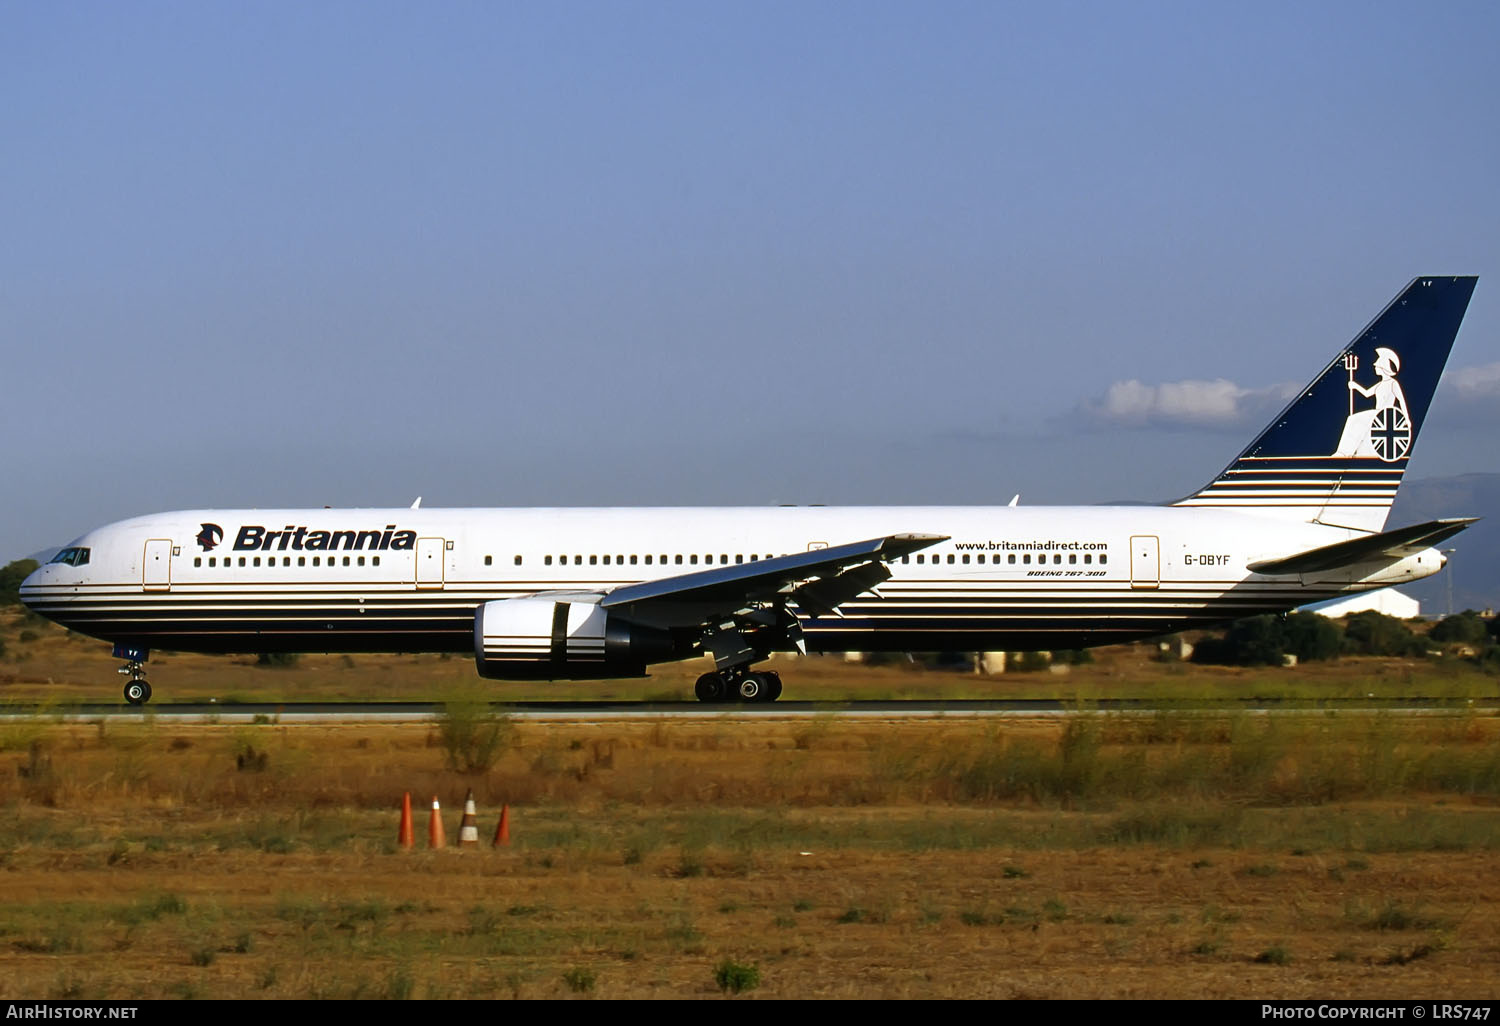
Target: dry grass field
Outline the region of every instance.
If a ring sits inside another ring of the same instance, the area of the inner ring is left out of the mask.
[[[153,665],[159,700],[181,697],[419,697],[424,682],[456,696],[447,721],[416,725],[174,724],[151,718],[87,722],[51,715],[0,719],[0,989],[7,998],[226,998],[976,998],[1015,997],[1492,998],[1500,991],[1500,723],[1459,698],[1495,683],[1450,669],[1344,660],[1321,677],[1324,693],[1420,688],[1456,697],[1447,713],[1411,718],[1350,713],[1086,715],[1046,720],[876,722],[827,716],[746,723],[715,719],[582,725],[479,719],[458,693],[473,671],[462,659],[308,657],[289,670],[259,670],[247,661],[169,655]],[[1050,693],[1221,693],[1232,687],[1314,693],[1320,676],[1202,671],[1153,663],[1145,652],[1119,650],[1062,678],[1000,680],[803,660],[794,679],[822,695]],[[113,663],[94,644],[12,621],[0,670],[4,698],[114,699]],[[426,851],[427,803],[438,795],[451,841],[466,790],[480,804],[480,848]],[[450,766],[444,731],[470,737],[494,730],[494,763],[471,773]],[[685,685],[668,676],[588,694],[667,697]],[[419,848],[396,846],[399,799],[412,792]],[[511,845],[490,847],[502,803],[510,808]]]

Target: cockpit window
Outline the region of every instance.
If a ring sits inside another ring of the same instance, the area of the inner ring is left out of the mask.
[[[48,562],[53,563],[61,563],[76,567],[88,564],[90,556],[90,549],[86,547],[70,547],[60,551]]]

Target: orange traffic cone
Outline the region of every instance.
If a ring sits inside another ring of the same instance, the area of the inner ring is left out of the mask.
[[[477,821],[475,803],[472,788],[466,794],[464,810],[461,821],[458,842],[459,847],[477,847],[478,843]]]
[[[446,844],[446,837],[442,821],[438,798],[434,796],[432,800],[432,808],[429,825],[429,848],[444,848]]]
[[[406,792],[403,797],[401,816],[398,834],[398,845],[404,849],[411,849],[414,845],[414,834],[413,829],[410,792]]]
[[[506,846],[510,845],[508,804],[502,805],[502,811],[493,842],[494,847]]]

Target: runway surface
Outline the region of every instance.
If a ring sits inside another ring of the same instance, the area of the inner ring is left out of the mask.
[[[1092,713],[1154,715],[1165,713],[1379,713],[1409,715],[1500,714],[1499,695],[1464,700],[1442,699],[1381,698],[1197,700],[1174,703],[1140,699],[1102,699],[1085,703],[1039,699],[939,701],[780,702],[763,704],[676,702],[527,702],[492,705],[493,711],[516,719],[572,721],[681,718],[690,719],[718,718],[731,720],[837,718],[882,718],[886,719],[1054,717]],[[65,706],[16,704],[0,713],[0,719],[35,717],[71,721],[148,719],[161,722],[282,723],[313,722],[422,722],[442,716],[442,703],[157,703],[133,707],[122,703]]]

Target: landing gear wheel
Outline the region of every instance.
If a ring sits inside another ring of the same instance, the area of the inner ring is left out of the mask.
[[[766,671],[763,675],[767,680],[763,701],[774,702],[782,695],[783,687],[779,674],[774,671]]]
[[[745,673],[738,682],[737,691],[739,698],[746,702],[755,702],[766,701],[767,682],[763,673]]]
[[[138,706],[150,701],[152,690],[148,682],[143,679],[135,679],[130,681],[124,686],[123,693],[125,699],[129,704]]]
[[[695,685],[695,694],[698,700],[706,703],[721,702],[726,696],[726,687],[723,679],[716,671],[702,674]]]

